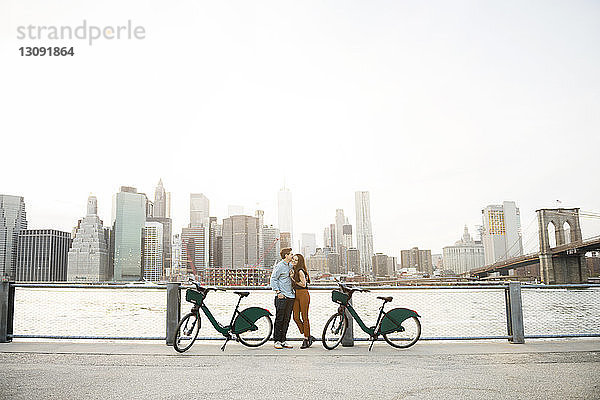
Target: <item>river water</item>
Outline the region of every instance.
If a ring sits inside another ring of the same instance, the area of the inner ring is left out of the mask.
[[[15,297],[14,335],[150,337],[165,337],[166,291],[157,289],[18,288]],[[386,305],[386,310],[397,307],[413,308],[421,317],[423,338],[499,336],[507,336],[504,289],[467,289],[414,289],[374,290],[369,293],[355,293],[353,299],[354,307],[368,326],[374,324],[381,304],[376,296],[393,296],[394,300]],[[525,335],[574,334],[600,334],[600,288],[570,290],[524,288],[522,293]],[[338,307],[331,300],[331,290],[311,290],[310,318],[312,334],[318,338],[327,319]],[[209,293],[206,303],[220,323],[228,324],[238,298],[232,291]],[[251,306],[262,306],[274,313],[273,292],[256,290],[242,300],[240,309]],[[204,315],[199,337],[219,337]],[[185,302],[185,292],[182,291],[182,316],[190,310],[192,304]],[[293,321],[291,321],[288,337],[301,337]],[[354,331],[356,337],[366,337],[356,323]]]

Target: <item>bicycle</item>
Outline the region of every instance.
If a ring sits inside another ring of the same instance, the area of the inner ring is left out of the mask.
[[[190,312],[179,321],[175,334],[173,346],[176,351],[182,353],[188,350],[194,343],[199,333],[201,322],[199,310],[202,310],[215,329],[227,339],[221,348],[223,352],[229,340],[235,335],[237,341],[248,347],[259,347],[268,341],[272,335],[273,325],[271,319],[271,314],[268,310],[258,307],[245,308],[241,313],[238,309],[242,299],[248,296],[250,292],[234,291],[239,297],[229,325],[223,326],[214,317],[204,301],[210,291],[225,290],[208,287],[203,287],[197,282],[193,282],[197,290],[186,289],[186,301],[194,304]]]
[[[417,312],[404,308],[396,308],[386,312],[384,310],[385,304],[392,301],[393,297],[376,297],[383,300],[375,326],[367,327],[355,310],[349,302],[354,292],[370,292],[366,289],[356,288],[339,283],[341,291],[332,290],[332,300],[340,305],[337,312],[331,316],[325,325],[322,336],[322,345],[329,350],[333,350],[340,344],[348,326],[347,310],[364,332],[368,334],[371,341],[369,351],[380,334],[387,343],[396,348],[407,348],[413,345],[419,340],[421,333],[420,317]]]

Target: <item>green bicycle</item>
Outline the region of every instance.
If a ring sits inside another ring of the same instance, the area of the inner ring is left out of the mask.
[[[420,317],[415,311],[403,308],[396,308],[386,312],[384,310],[385,304],[392,301],[393,297],[376,297],[383,300],[375,326],[367,327],[355,310],[349,302],[354,292],[370,292],[366,289],[356,288],[339,283],[341,291],[336,290],[332,291],[332,300],[340,305],[337,312],[331,316],[325,325],[322,335],[322,345],[329,350],[333,350],[340,344],[348,326],[348,318],[345,311],[347,310],[356,321],[362,330],[369,335],[371,342],[369,348],[369,352],[380,334],[386,342],[395,348],[407,348],[413,345],[419,340],[421,333]]]
[[[201,323],[199,310],[202,310],[215,329],[227,339],[221,348],[222,352],[230,339],[235,335],[237,341],[248,347],[259,347],[268,341],[272,335],[273,325],[271,319],[271,314],[268,310],[258,307],[245,308],[242,312],[238,311],[241,300],[249,295],[249,292],[234,291],[239,297],[229,325],[223,326],[216,320],[204,302],[207,295],[210,291],[221,290],[215,288],[203,287],[197,282],[193,282],[196,289],[186,289],[186,301],[194,304],[190,312],[179,321],[173,343],[174,349],[178,352],[183,353],[193,345],[198,335]]]

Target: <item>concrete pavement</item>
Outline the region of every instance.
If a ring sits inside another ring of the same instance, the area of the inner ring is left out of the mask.
[[[187,353],[181,354],[159,342],[16,342],[0,345],[0,397],[8,399],[54,398],[67,399],[169,399],[173,398],[274,399],[304,398],[311,399],[506,399],[600,399],[600,340],[590,339],[572,340],[530,340],[522,345],[513,345],[506,342],[420,342],[412,348],[403,350],[394,349],[383,342],[376,343],[372,352],[368,352],[366,343],[359,343],[354,347],[326,351],[318,341],[309,349],[301,350],[297,341],[293,350],[276,350],[269,344],[257,349],[246,348],[232,341],[224,353],[220,351],[221,342],[197,342]]]

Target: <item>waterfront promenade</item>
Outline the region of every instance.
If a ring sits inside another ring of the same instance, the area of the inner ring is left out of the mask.
[[[382,342],[376,343],[372,352],[368,352],[366,343],[359,343],[354,347],[325,351],[318,341],[311,349],[301,350],[298,342],[292,350],[277,350],[269,345],[256,349],[248,349],[232,341],[224,353],[219,350],[222,341],[198,342],[186,354],[178,354],[171,348],[159,342],[31,342],[19,341],[0,345],[0,398],[5,399],[169,399],[173,398],[220,399],[423,399],[600,399],[600,339],[578,339],[573,340],[532,340],[520,345],[499,341],[463,342],[420,342],[412,348],[404,350],[394,349]]]

